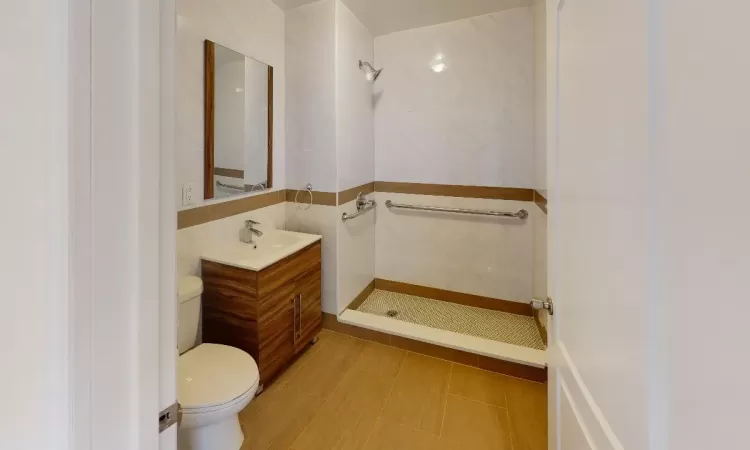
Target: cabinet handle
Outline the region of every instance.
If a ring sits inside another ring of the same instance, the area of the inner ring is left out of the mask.
[[[303,315],[302,294],[299,294],[299,335],[300,339],[302,337],[303,323],[302,324]]]
[[[297,327],[297,315],[298,317],[297,308],[297,297],[296,295],[292,298],[293,310],[293,332],[294,334],[293,341],[296,346],[298,338]]]

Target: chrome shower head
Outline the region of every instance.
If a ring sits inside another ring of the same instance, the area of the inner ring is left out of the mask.
[[[367,62],[360,61],[359,62],[359,68],[364,70],[366,74],[367,80],[374,84],[374,83],[379,76],[382,71],[382,69],[377,70],[373,68],[371,64]]]

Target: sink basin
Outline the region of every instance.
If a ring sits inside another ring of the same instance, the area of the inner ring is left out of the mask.
[[[281,230],[271,230],[266,232],[260,237],[254,237],[254,245],[242,242],[237,238],[236,242],[227,246],[205,250],[201,257],[205,260],[254,271],[260,271],[310,245],[320,240],[322,236]]]

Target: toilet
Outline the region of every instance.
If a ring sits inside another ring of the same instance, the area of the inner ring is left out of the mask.
[[[179,450],[239,450],[244,439],[237,414],[251,402],[258,388],[259,376],[257,364],[249,354],[239,349],[225,345],[205,343],[194,347],[197,337],[201,307],[202,281],[199,277],[189,276],[182,279],[179,284],[179,309],[178,342],[180,355],[178,363],[178,398],[182,413],[178,430]]]

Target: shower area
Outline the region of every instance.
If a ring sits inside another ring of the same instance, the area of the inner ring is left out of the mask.
[[[323,306],[325,327],[395,345],[429,348],[437,355],[449,355],[478,366],[497,367],[538,380],[546,379],[546,312],[540,310],[546,297],[546,201],[544,2],[502,0],[480,10],[444,11],[440,17],[393,11],[392,17],[369,3],[352,0],[326,0],[285,10],[287,184],[295,196],[287,205],[287,229],[323,234]],[[333,192],[327,205],[322,199]]]

